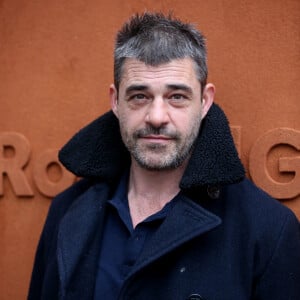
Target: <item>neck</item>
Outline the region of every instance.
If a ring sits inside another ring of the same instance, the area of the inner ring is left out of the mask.
[[[180,191],[179,184],[186,166],[186,163],[176,169],[170,170],[151,171],[141,168],[133,159],[130,171],[128,191],[128,197],[129,207],[133,225],[134,227],[139,223],[149,216],[159,211]]]

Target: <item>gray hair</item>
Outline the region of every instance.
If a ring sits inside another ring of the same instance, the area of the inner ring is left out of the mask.
[[[127,23],[125,23],[117,35],[116,40],[114,56],[114,83],[118,91],[122,73],[122,67],[126,58],[133,58],[143,62],[148,65],[157,66],[161,64],[170,62],[171,60],[189,57],[195,62],[195,69],[197,76],[202,88],[205,86],[207,78],[207,58],[205,40],[204,36],[192,25],[188,23],[184,23],[179,20],[174,18],[170,15],[166,16],[160,13],[150,13],[148,12],[141,15],[137,14],[132,17]]]

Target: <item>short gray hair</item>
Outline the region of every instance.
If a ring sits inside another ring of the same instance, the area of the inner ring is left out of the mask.
[[[161,64],[170,62],[171,60],[189,57],[195,62],[195,68],[197,76],[202,88],[206,85],[207,75],[207,58],[205,40],[204,36],[192,25],[188,23],[184,23],[179,20],[174,18],[170,15],[166,16],[160,13],[150,13],[148,12],[140,15],[136,14],[127,22],[126,22],[118,33],[116,39],[114,55],[114,82],[118,91],[122,73],[122,67],[126,58],[134,58],[148,65],[157,66]]]

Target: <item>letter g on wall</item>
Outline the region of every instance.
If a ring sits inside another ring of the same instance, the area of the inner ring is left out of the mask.
[[[259,186],[275,198],[280,199],[289,199],[297,197],[300,193],[300,131],[289,128],[278,128],[269,131],[259,138],[254,144],[251,149],[249,157],[249,170],[252,180]],[[272,149],[279,145],[290,146],[297,150],[299,155],[291,157],[279,157],[278,162],[278,170],[280,173],[285,172],[293,173],[293,178],[288,182],[280,182],[271,177],[267,167],[267,159]]]

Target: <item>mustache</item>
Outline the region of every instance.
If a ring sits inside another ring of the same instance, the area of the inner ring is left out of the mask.
[[[180,136],[177,131],[172,131],[168,129],[165,127],[160,127],[146,126],[148,127],[144,128],[138,130],[134,132],[133,136],[136,138],[142,138],[151,135],[161,135],[171,139],[179,139],[180,137]]]

